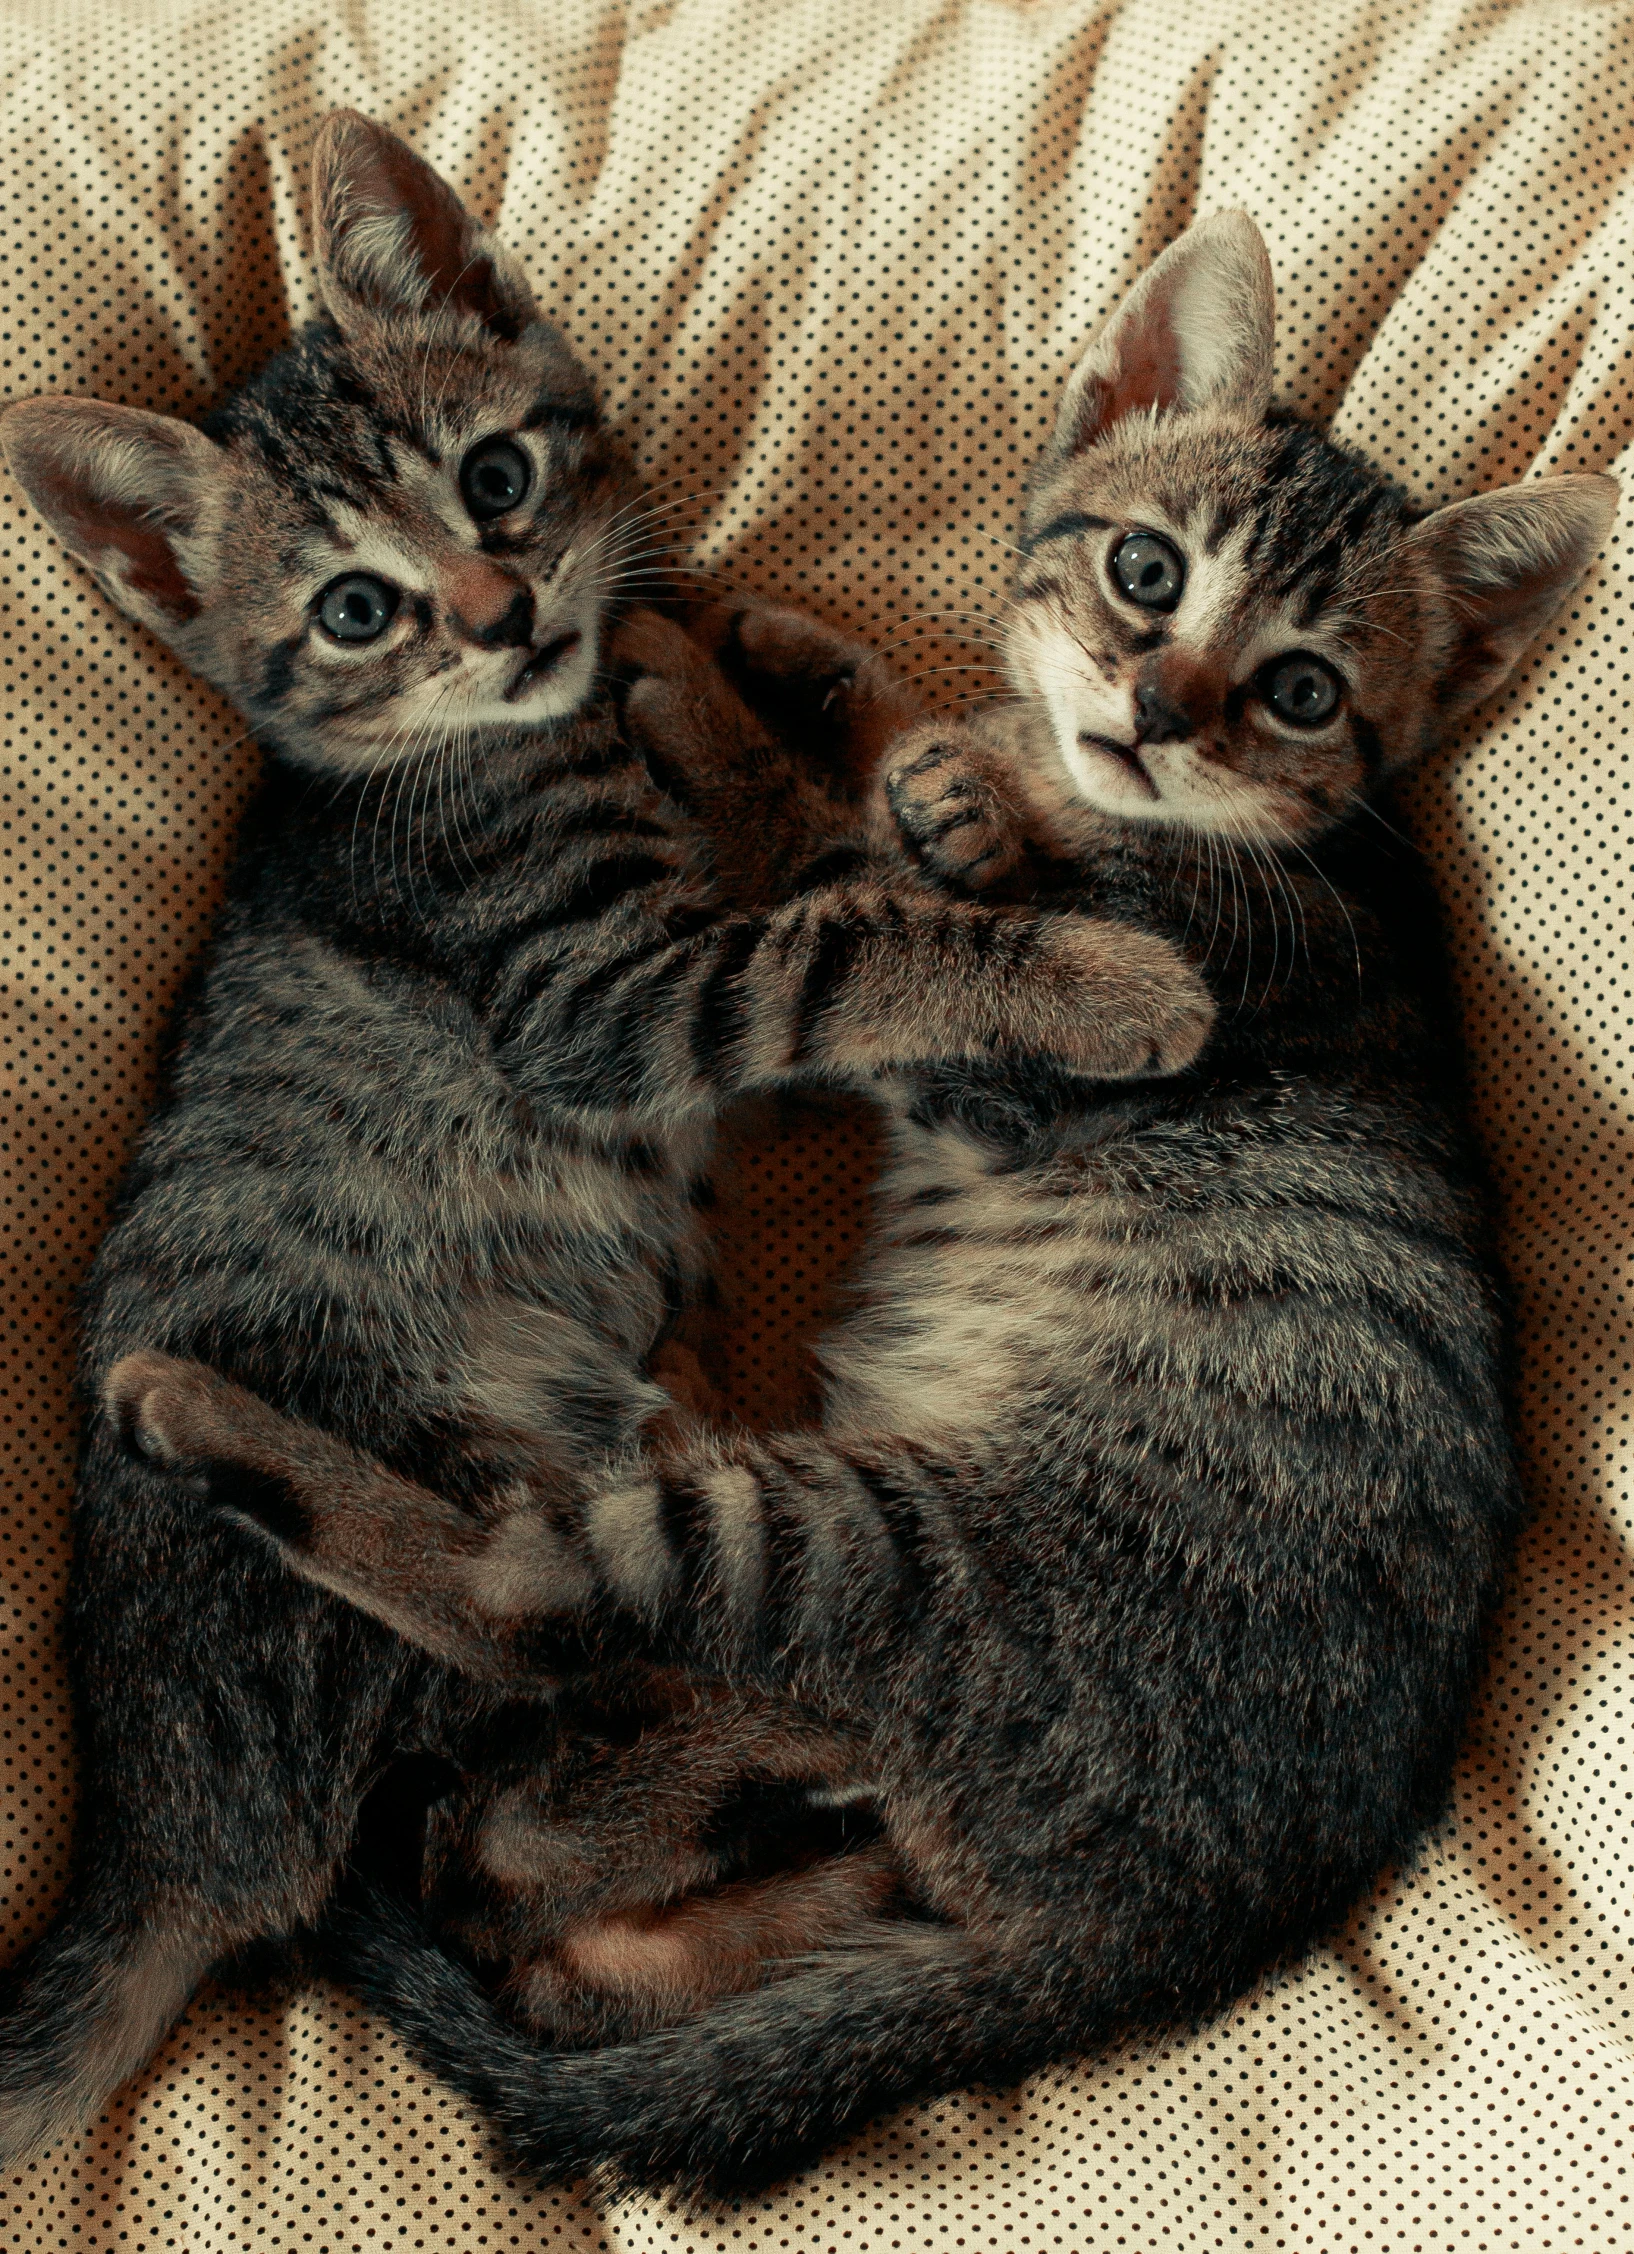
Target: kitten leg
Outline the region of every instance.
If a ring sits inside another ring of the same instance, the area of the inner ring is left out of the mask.
[[[359,1606],[413,1644],[480,1677],[514,1682],[540,1674],[515,1647],[503,1584],[508,1573],[530,1592],[541,1580],[583,1599],[590,1587],[565,1550],[557,1567],[548,1523],[531,1494],[517,1493],[495,1523],[486,1524],[317,1428],[285,1416],[259,1397],[196,1362],[141,1350],[116,1363],[104,1384],[103,1407],[130,1447],[164,1469],[206,1477],[213,1501],[239,1523],[273,1540],[306,1579]]]
[[[536,2032],[556,2042],[606,2042],[675,2021],[721,1994],[759,1985],[807,1949],[865,1943],[901,1886],[896,1861],[876,1843],[803,1850],[798,1825],[812,1786],[843,1796],[858,1784],[862,1744],[793,1704],[682,1679],[673,1713],[647,1721],[632,1744],[574,1734],[563,1773],[532,1776],[498,1791],[471,1831],[458,1868],[481,1872],[480,1911],[451,1929],[475,1956],[512,1962],[511,2001]],[[758,1844],[758,1871],[744,1868],[745,1845]],[[750,1808],[734,1816],[733,1803],[748,1791]]]
[[[447,1663],[488,1678],[528,1673],[536,1638],[609,1631],[623,1657],[643,1649],[729,1677],[747,1675],[798,1696],[812,1684],[832,1685],[849,1710],[865,1713],[888,1693],[893,1666],[913,1648],[916,1622],[935,1617],[939,1639],[978,1649],[1004,1599],[962,1528],[968,1466],[886,1438],[844,1443],[822,1434],[705,1437],[650,1451],[625,1471],[572,1489],[555,1474],[551,1497],[519,1490],[505,1514],[486,1524],[195,1364],[143,1352],[116,1365],[105,1398],[120,1427],[161,1462],[215,1473],[235,1515],[275,1541],[291,1570],[355,1604]]]
[[[685,1895],[675,1903],[586,1919],[563,1934],[553,1950],[519,1969],[510,1989],[519,2016],[538,2033],[552,2036],[565,2008],[595,2006],[597,2040],[625,2040],[683,2021],[726,1995],[755,1990],[821,1952],[861,1948],[892,1935],[886,1912],[900,1889],[900,1867],[888,1847],[874,1846],[764,1879],[731,1883],[712,1893]]]
[[[867,1082],[884,1073],[990,1056],[1042,1055],[1088,1077],[1120,1079],[1181,1071],[1195,1058],[1212,1026],[1215,1008],[1199,975],[1166,939],[1111,920],[1001,908],[939,892],[862,850],[854,838],[846,853],[858,872],[844,881],[814,882],[829,848],[801,858],[785,833],[772,864],[797,896],[763,914],[725,915],[691,931],[671,941],[632,919],[608,930],[630,967],[581,957],[563,978],[540,966],[549,983],[505,1006],[527,1047],[574,1060],[571,1084],[559,1075],[539,1092],[553,1100],[664,1108],[811,1077]],[[693,788],[721,792],[723,833],[742,833],[744,795],[759,810],[765,774],[744,772],[782,757],[757,741],[740,702],[678,629],[652,618],[626,629],[625,643],[669,670],[639,678],[626,698],[625,729],[659,771],[678,770]],[[605,1016],[575,1006],[587,989],[607,1005]]]

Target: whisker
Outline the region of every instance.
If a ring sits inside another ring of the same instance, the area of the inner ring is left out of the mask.
[[[974,707],[983,708],[996,701],[991,695],[979,689],[957,690],[951,695],[933,700],[926,706],[922,717],[929,718],[940,712]]]
[[[1195,918],[1202,878],[1202,858],[1194,849],[1199,832],[1192,830],[1194,881],[1185,925],[1181,938],[1182,948],[1189,935]]]
[[[1290,906],[1290,976],[1294,966],[1297,937],[1288,887],[1277,857],[1258,839],[1245,833],[1245,846],[1254,862],[1271,923],[1272,943],[1271,963],[1265,988],[1256,1010],[1266,1002],[1277,988],[1277,977],[1280,960],[1280,919],[1278,909],[1278,896]],[[1278,889],[1276,894],[1272,890],[1273,877]]]
[[[392,733],[370,771],[371,782],[383,763],[390,760],[378,803],[371,837],[370,876],[378,888],[378,849],[380,821],[389,795],[392,808],[388,832],[389,866],[393,894],[401,909],[403,902],[396,857],[396,825],[405,794],[425,750],[431,748],[435,726],[459,682],[459,675],[453,675],[420,717]],[[421,913],[410,869],[412,913],[418,917]],[[409,796],[410,823],[412,819],[413,796]],[[353,851],[355,868],[355,816]]]
[[[900,687],[910,685],[919,680],[955,673],[990,673],[996,670],[992,665],[977,663],[973,664],[951,664],[925,668],[897,677],[896,685]]]
[[[905,616],[893,622],[893,634],[880,644],[882,648],[888,647],[896,637],[894,629],[905,629],[929,621],[938,621],[948,619],[977,621],[999,631],[1003,630],[1003,619],[984,609],[949,608],[938,610],[925,610]]]
[[[353,911],[355,915],[361,911],[357,888],[356,860],[357,834],[363,809],[372,786],[388,769],[398,744],[403,740],[407,726],[392,730],[381,743],[365,775],[359,793],[348,851],[348,867]],[[377,835],[380,809],[377,803],[374,828]],[[374,871],[374,846],[371,842],[371,877]],[[382,780],[381,799],[382,804],[386,789]]]
[[[1298,920],[1298,941],[1303,944],[1308,969],[1314,966],[1311,953],[1308,922],[1301,890],[1286,867],[1279,853],[1267,847],[1268,858],[1290,907],[1290,973],[1296,958],[1294,951],[1296,938],[1294,924],[1296,915]]]
[[[1355,807],[1369,815],[1394,839],[1417,858],[1417,849],[1410,838],[1387,820],[1369,798],[1359,793],[1354,796]]]
[[[1344,918],[1350,936],[1356,972],[1359,1001],[1363,990],[1363,970],[1359,940],[1346,901],[1300,840],[1290,831],[1285,831],[1281,841],[1300,854],[1335,902]]]
[[[1272,890],[1265,859],[1260,846],[1248,824],[1239,820],[1238,827],[1239,841],[1253,872],[1252,878],[1271,924],[1271,958],[1265,981],[1252,1014],[1257,1015],[1275,990],[1280,956],[1280,925],[1276,897]],[[1246,1003],[1248,979],[1245,971],[1244,999]],[[1245,869],[1245,883],[1250,881]]]
[[[937,644],[951,641],[984,649],[996,660],[1002,663],[1007,654],[1001,644],[977,633],[935,628],[900,636],[875,646],[877,655],[887,658],[926,642]]]
[[[955,537],[970,534],[989,540],[995,545],[1005,549],[1023,560],[1030,560],[1027,551],[1022,549],[1013,542],[992,533],[981,527],[969,525],[959,527],[959,532]]]
[[[662,488],[646,488],[605,520],[602,528],[609,532],[656,522],[675,515],[697,503],[724,499],[730,488],[700,489],[659,500],[654,495]],[[668,480],[665,484],[674,484],[679,480]]]

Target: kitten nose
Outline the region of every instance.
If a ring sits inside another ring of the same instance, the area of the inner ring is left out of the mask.
[[[490,649],[527,646],[532,638],[535,607],[531,590],[519,584],[510,574],[479,557],[469,557],[446,569],[442,576],[442,592],[449,624],[460,637],[475,646]]]
[[[1134,715],[1137,743],[1144,744],[1188,740],[1194,731],[1190,716],[1182,705],[1168,696],[1155,683],[1141,683],[1136,690],[1134,700]]]
[[[1134,691],[1133,708],[1137,744],[1158,744],[1192,740],[1217,722],[1228,683],[1212,653],[1194,653],[1172,648],[1151,657],[1143,667]]]

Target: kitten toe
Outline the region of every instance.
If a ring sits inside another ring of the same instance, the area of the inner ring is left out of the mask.
[[[858,675],[876,656],[869,645],[802,612],[781,606],[745,605],[734,614],[732,642],[744,668],[771,681],[827,688],[829,695]]]
[[[1189,1069],[1205,1047],[1216,1021],[1215,1005],[1199,978],[1194,988],[1182,982],[1164,1000],[1162,1019],[1152,1041],[1149,1070],[1159,1077]]]
[[[1121,1068],[1107,1071],[1104,1076],[1124,1078],[1166,1077],[1189,1069],[1206,1045],[1216,1019],[1216,1007],[1199,975],[1179,959],[1161,965],[1131,1010],[1128,1051]]]
[[[888,751],[917,717],[918,705],[885,658],[868,643],[807,614],[785,606],[743,601],[701,607],[687,614],[688,630],[716,657],[741,694],[783,741],[797,745],[801,756],[858,792],[876,775]]]
[[[934,739],[911,759],[892,768],[885,777],[885,800],[907,851],[916,862],[942,879],[971,887],[995,882],[1014,866],[1020,851],[1002,799],[967,757],[965,747],[951,739]]]
[[[210,1396],[219,1381],[202,1365],[144,1348],[124,1357],[110,1369],[102,1388],[103,1407],[126,1449],[166,1469],[195,1469],[211,1452],[203,1443],[211,1427]]]
[[[1058,1051],[1073,1069],[1096,1079],[1123,1080],[1165,1077],[1188,1068],[1202,1050],[1215,1023],[1216,1009],[1204,981],[1177,948],[1164,939],[1132,927],[1106,926],[1076,917],[1062,917],[1051,934],[1051,954],[1075,986],[1083,1008],[1058,1034]]]

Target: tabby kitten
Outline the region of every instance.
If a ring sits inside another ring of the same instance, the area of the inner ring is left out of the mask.
[[[664,653],[666,678],[636,681],[621,715],[600,662],[646,541],[632,472],[565,341],[539,318],[520,265],[399,140],[345,111],[320,132],[314,163],[315,248],[324,315],[199,429],[133,409],[61,397],[11,406],[0,425],[11,468],[51,525],[117,600],[241,707],[270,753],[211,963],[88,1287],[82,1379],[91,1398],[133,1348],[196,1356],[397,1468],[479,1505],[524,1473],[624,1451],[669,1402],[645,1367],[699,1268],[695,1207],[718,1104],[740,1088],[1030,1047],[1081,1070],[1134,1074],[1190,1061],[1213,1014],[1202,984],[1167,943],[1091,920],[955,902],[868,856],[856,812],[777,749],[675,627],[625,619],[624,663]],[[0,2029],[0,2165],[72,2127],[147,2056],[212,1962],[319,1916],[371,1781],[397,1750],[453,1757],[499,1701],[303,1583],[95,1416],[85,1435],[68,1618],[83,1764],[76,1870],[59,1920],[12,1977]]]
[[[376,1900],[342,1934],[364,1988],[425,2061],[490,2112],[513,2152],[545,2172],[730,2183],[777,2171],[884,2104],[982,2077],[1013,2077],[1139,2028],[1195,2018],[1309,1944],[1443,1809],[1488,1614],[1522,1507],[1503,1412],[1499,1305],[1422,875],[1363,812],[1368,793],[1498,685],[1606,538],[1617,490],[1606,477],[1540,479],[1417,517],[1386,478],[1306,426],[1271,414],[1273,291],[1263,243],[1241,213],[1202,221],[1165,252],[1088,347],[1029,490],[1007,639],[1016,704],[907,737],[885,793],[915,851],[953,886],[1115,916],[1182,947],[1210,980],[1222,1015],[1194,1076],[1098,1087],[1049,1067],[978,1059],[905,1085],[863,1310],[829,1339],[826,1429],[788,1437],[656,1435],[605,1476],[574,1479],[542,1464],[490,1526],[330,1438],[313,1464],[298,1429],[199,1373],[141,1365],[113,1377],[119,1409],[165,1462],[252,1455],[277,1502],[261,1519],[277,1556],[463,1666],[547,1677],[567,1648],[631,1648],[810,1702],[862,1734],[888,1845],[927,1912],[647,2038],[578,2056],[529,2045],[410,1916]]]

